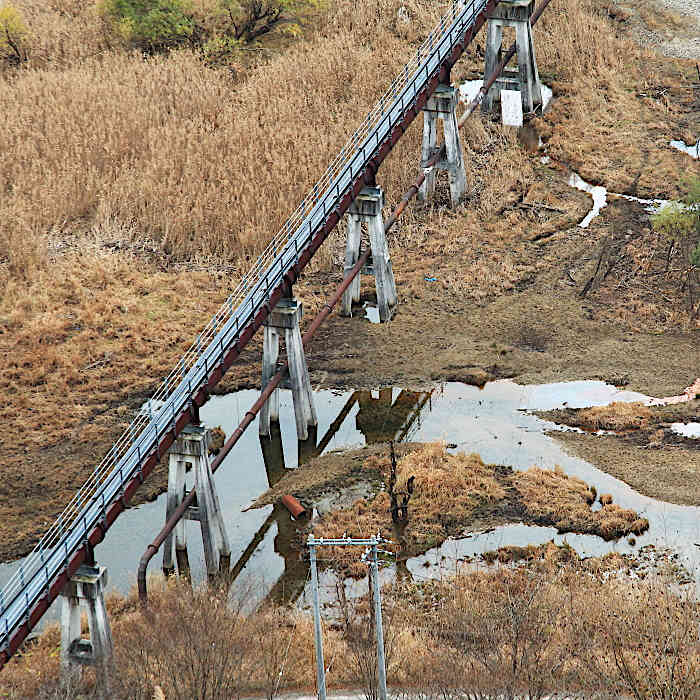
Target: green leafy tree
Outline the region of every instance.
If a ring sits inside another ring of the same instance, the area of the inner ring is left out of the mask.
[[[192,11],[192,6],[190,0],[103,0],[100,4],[102,14],[107,18],[118,35],[142,49],[151,52],[163,51],[187,43],[197,43],[197,27]]]
[[[673,256],[679,257],[682,268],[682,286],[687,293],[693,318],[697,318],[700,313],[700,251],[700,178],[694,177],[685,182],[685,194],[680,201],[673,202],[662,208],[653,216],[652,221],[655,230],[668,238],[667,268]]]
[[[26,60],[27,56],[26,49],[26,44],[27,28],[18,10],[12,5],[8,3],[4,3],[0,5],[0,60],[5,60],[14,63],[19,63]]]

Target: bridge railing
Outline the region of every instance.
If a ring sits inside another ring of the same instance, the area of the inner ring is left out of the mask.
[[[134,477],[145,459],[208,377],[216,362],[235,343],[291,267],[361,172],[444,60],[487,4],[489,0],[454,0],[438,24],[424,41],[296,209],[266,247],[251,268],[125,431],[119,438],[0,592],[0,652],[6,647],[13,629],[27,618],[30,609],[82,544],[130,479]]]

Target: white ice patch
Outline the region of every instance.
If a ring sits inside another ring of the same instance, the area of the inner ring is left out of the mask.
[[[696,422],[686,423],[673,423],[670,428],[676,433],[689,438],[700,439],[700,423]]]
[[[594,186],[582,179],[576,172],[572,172],[568,184],[573,187],[581,191],[589,193],[593,199],[593,207],[584,219],[579,223],[579,227],[583,228],[587,228],[591,222],[607,204],[607,188],[600,186]]]
[[[694,144],[688,145],[683,141],[675,140],[670,142],[670,146],[680,151],[685,153],[691,157],[695,159],[700,158],[700,139]]]
[[[478,80],[469,80],[459,85],[459,98],[462,103],[468,104],[474,100],[483,86],[484,82],[481,78]],[[541,88],[541,93],[543,104],[542,111],[546,110],[552,99],[553,93],[551,89],[542,83]]]
[[[459,85],[459,98],[462,103],[469,104],[474,100],[481,89],[483,85],[483,80],[469,80]]]

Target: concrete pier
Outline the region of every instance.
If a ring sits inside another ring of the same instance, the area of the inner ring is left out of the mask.
[[[104,593],[108,580],[106,569],[93,563],[81,565],[66,585],[61,595],[61,666],[64,682],[67,682],[71,673],[78,672],[83,665],[98,667],[97,683],[103,697],[109,697],[109,668],[113,653],[112,635],[104,600]],[[89,628],[89,637],[83,639],[81,627],[81,607],[86,610]]]
[[[348,211],[348,221],[344,273],[351,271],[360,257],[362,224],[366,225],[369,236],[372,254],[371,265],[366,266],[362,272],[374,275],[380,322],[389,321],[397,302],[396,288],[387,241],[384,231],[384,223],[382,212],[384,201],[383,190],[378,187],[364,187],[352,203]],[[358,302],[360,297],[360,275],[357,275],[343,295],[340,314],[348,317],[352,315],[352,304]]]
[[[458,88],[448,85],[440,84],[428,100],[423,111],[424,120],[421,159],[421,167],[426,168],[427,161],[434,156],[438,149],[437,140],[438,122],[442,121],[446,154],[446,158],[428,171],[417,195],[420,201],[427,201],[434,195],[437,171],[447,171],[448,174],[452,208],[456,207],[466,191],[466,174],[463,160],[460,134],[457,124],[456,108],[459,100]]]
[[[174,530],[165,540],[163,554],[163,570],[166,575],[174,573],[175,569],[173,562],[173,538],[175,542],[176,556],[180,574],[189,574],[185,528],[185,520],[194,520],[200,523],[207,573],[211,578],[223,571],[229,571],[231,551],[225,528],[219,500],[214,484],[209,455],[210,435],[205,427],[190,425],[185,428],[169,451],[169,471],[166,522],[186,496],[185,479],[186,464],[191,464],[195,475],[196,505],[190,506]]]
[[[282,299],[264,322],[264,330],[261,390],[265,388],[270,379],[276,374],[279,353],[280,333],[284,332],[287,357],[289,368],[289,379],[281,384],[282,388],[291,388],[295,415],[298,439],[305,442],[317,425],[318,421],[313,399],[313,394],[300,331],[300,321],[303,313],[302,304],[292,297]],[[279,423],[279,389],[275,389],[260,411],[259,418],[259,434],[268,437],[271,433],[271,423]]]
[[[501,91],[519,91],[523,114],[530,114],[543,105],[542,90],[535,55],[531,24],[531,17],[534,11],[535,0],[501,0],[488,17],[485,62],[485,76],[490,76],[502,58],[503,27],[515,28],[518,71],[506,69],[492,86],[482,102],[482,112],[489,113],[501,102]]]

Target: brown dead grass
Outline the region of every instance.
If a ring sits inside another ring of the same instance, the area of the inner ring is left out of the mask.
[[[485,465],[478,455],[448,454],[442,444],[433,443],[409,453],[398,461],[396,491],[404,490],[408,477],[415,477],[414,492],[409,504],[409,521],[401,530],[402,546],[411,551],[422,551],[444,540],[447,536],[461,532],[469,523],[479,505],[499,502],[507,494],[498,479],[494,465]],[[378,532],[388,539],[394,537],[390,512],[390,499],[387,491],[381,491],[373,499],[360,499],[350,508],[338,510],[314,528],[314,533],[319,537],[360,536]],[[364,568],[356,562],[357,557],[345,548],[332,548],[331,555],[342,566],[347,566],[354,575],[361,575]],[[387,482],[390,469],[390,459],[383,457],[369,457],[367,468],[379,471]]]
[[[647,425],[652,416],[652,411],[646,406],[641,403],[614,402],[609,405],[582,409],[575,414],[575,425],[592,430],[609,430],[618,431],[642,428]]]
[[[355,126],[436,18],[440,8],[420,1],[337,2],[298,43],[234,79],[229,72],[205,67],[187,50],[148,60],[104,43],[96,19],[79,0],[19,0],[35,44],[29,67],[0,75],[0,108],[7,117],[0,132],[0,274],[2,330],[0,345],[12,360],[6,379],[5,436],[0,453],[14,482],[25,484],[25,508],[1,501],[0,528],[5,556],[23,553],[107,449],[142,392],[148,393],[174,362],[236,280]],[[467,127],[464,144],[469,182],[468,206],[452,215],[432,206],[406,216],[391,238],[402,304],[426,294],[424,276],[437,266],[441,272],[436,287],[482,305],[515,292],[546,271],[541,253],[527,242],[534,236],[566,233],[587,205],[587,197],[561,184],[500,127],[476,118]],[[583,174],[632,172],[643,193],[673,194],[680,155],[663,148],[663,169],[656,158],[679,119],[674,100],[636,96],[635,89],[658,79],[660,67],[615,34],[594,1],[560,0],[549,8],[536,28],[538,60],[546,81],[557,80],[557,101],[538,127],[553,155],[580,167]],[[415,174],[420,125],[409,132],[379,174],[391,203]],[[481,36],[453,71],[454,78],[473,77],[482,70]],[[318,269],[341,260],[340,234],[322,251]],[[620,133],[626,129],[635,150],[623,169]],[[250,383],[257,369],[234,370],[230,386]],[[296,291],[318,307],[326,278],[316,288]],[[562,209],[562,215],[520,206],[539,202]],[[398,5],[408,8],[410,24],[397,21]],[[65,440],[80,435],[71,450]],[[328,347],[326,356],[346,351]]]
[[[698,602],[679,594],[668,579],[658,578],[645,584],[628,578],[619,555],[584,562],[561,554],[566,549],[549,544],[518,567],[458,572],[455,577],[432,581],[397,583],[382,589],[386,643],[391,649],[387,668],[389,685],[409,698],[434,694],[445,688],[483,696],[539,697],[562,688],[583,697],[613,692],[617,695],[647,697],[642,691],[651,687],[665,688],[672,697],[694,697],[700,681],[700,650],[697,643]],[[290,609],[265,606],[245,619],[221,589],[192,590],[179,581],[162,582],[150,584],[149,613],[142,611],[134,596],[109,602],[117,662],[111,696],[117,700],[150,700],[157,685],[166,698],[202,697],[214,700],[268,692],[313,691],[315,670],[312,615]],[[51,627],[6,666],[0,678],[0,692],[10,699],[67,697],[58,693],[58,629]],[[326,610],[322,631],[329,688],[363,688],[356,647],[342,623],[329,625]],[[94,698],[94,674],[87,669],[73,696]],[[352,624],[369,626],[367,599],[358,602]],[[374,663],[374,649],[369,645],[365,656]]]
[[[558,468],[554,470],[544,470],[537,468],[532,468],[527,471],[516,473],[510,478],[519,494],[527,515],[537,522],[552,524],[561,531],[594,534],[608,540],[615,539],[628,534],[640,534],[649,528],[648,519],[640,518],[635,511],[622,508],[615,504],[604,504],[600,510],[594,512],[590,507],[595,498],[589,487],[580,479],[567,475]]]

